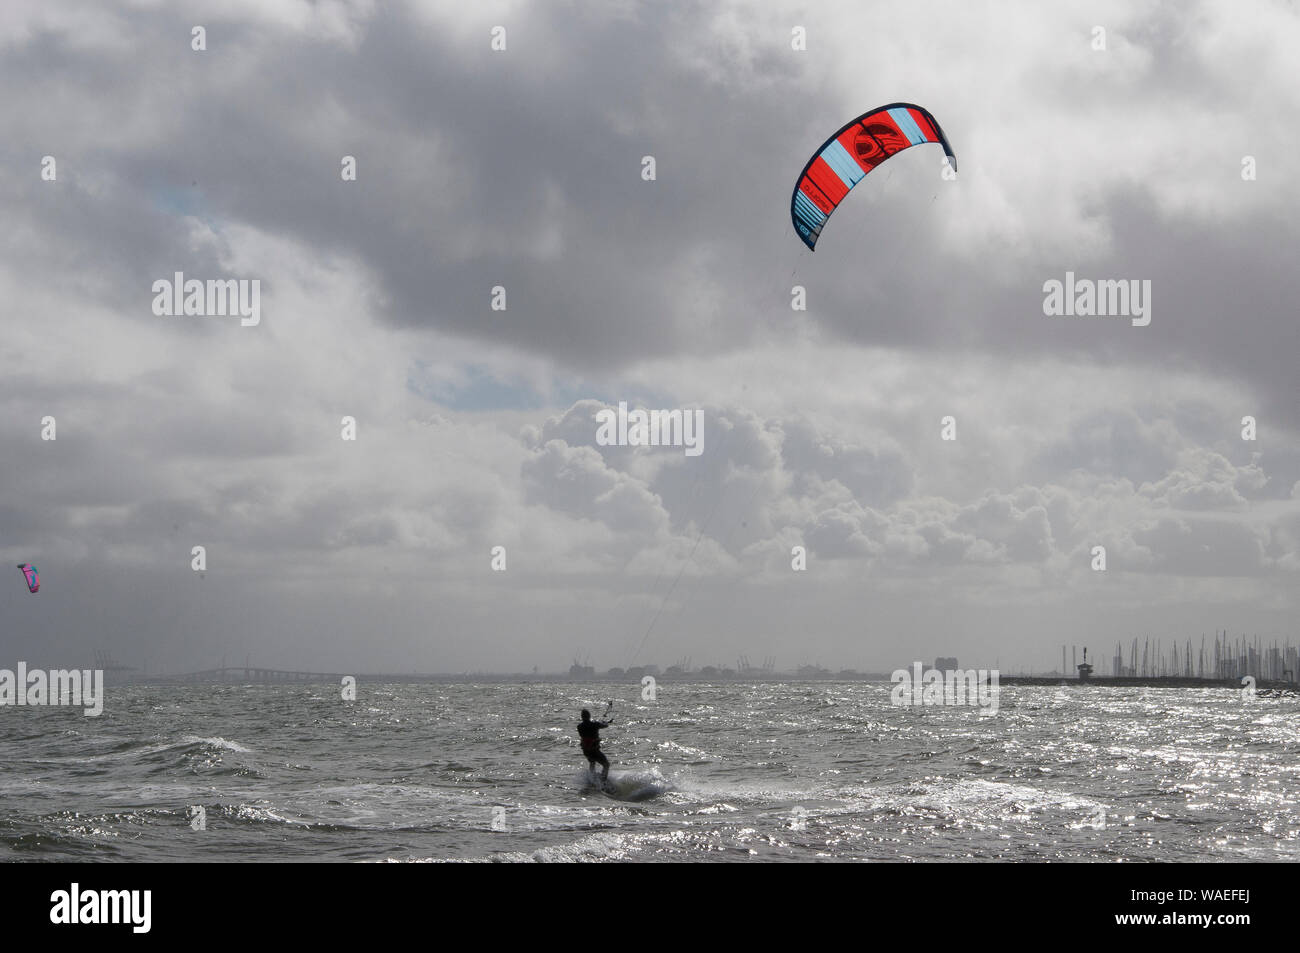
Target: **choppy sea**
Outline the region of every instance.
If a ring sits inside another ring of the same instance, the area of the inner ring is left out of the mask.
[[[888,683],[666,684],[645,701],[637,684],[367,684],[362,678],[356,702],[342,701],[337,686],[111,686],[100,717],[71,708],[0,707],[0,858],[9,861],[549,861],[620,862],[931,861],[1294,861],[1300,859],[1300,699],[1243,697],[1229,690],[1002,687],[996,715],[965,707],[893,707]],[[598,714],[614,699],[614,726],[604,732],[604,749],[613,763],[614,796],[589,784],[574,728],[583,706]]]

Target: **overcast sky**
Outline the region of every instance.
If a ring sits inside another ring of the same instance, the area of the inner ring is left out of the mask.
[[[1300,227],[1300,10],[1294,2],[784,4],[776,2],[399,4],[257,0],[219,4],[7,1],[0,8],[0,298],[0,555],[39,566],[44,587],[31,597],[15,568],[0,589],[0,664],[92,665],[94,648],[155,673],[241,662],[322,671],[556,671],[571,664],[734,664],[737,657],[877,670],[951,654],[965,666],[1050,669],[1068,642],[1106,656],[1136,635],[1195,641],[1217,629],[1296,642],[1300,573]],[[944,125],[961,172],[945,181],[940,148],[922,145],[889,160],[849,194],[810,253],[790,226],[790,193],[805,162],[830,134],[866,109],[898,101],[922,104]],[[598,446],[595,413],[618,404],[703,411],[703,449]],[[1044,282],[1077,277],[1151,281],[1151,320],[1044,316]],[[262,318],[154,315],[154,281],[185,277],[259,279]],[[791,310],[791,286],[807,288],[807,311]],[[206,547],[207,571],[191,570],[192,547]],[[341,440],[343,416],[357,419],[357,440]],[[941,440],[942,417],[956,418],[956,441]],[[505,546],[506,571],[492,571],[492,547]],[[791,569],[794,546],[807,548],[807,570]],[[1258,420],[1258,440],[1241,439],[1246,415]],[[493,286],[506,288],[506,310],[491,309]]]

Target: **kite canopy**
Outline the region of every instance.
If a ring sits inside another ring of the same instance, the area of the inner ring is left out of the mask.
[[[933,143],[942,145],[952,169],[956,172],[956,158],[938,123],[926,109],[909,103],[895,103],[871,110],[841,128],[822,145],[804,167],[792,195],[791,216],[796,231],[809,249],[814,249],[826,220],[853,187],[889,157],[914,145]]]
[[[18,568],[23,572],[29,591],[34,594],[37,593],[40,587],[40,582],[38,572],[35,566],[29,563],[18,564]]]

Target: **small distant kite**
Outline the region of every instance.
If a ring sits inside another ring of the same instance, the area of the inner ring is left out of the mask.
[[[797,181],[791,201],[791,217],[796,232],[808,247],[814,250],[825,222],[852,188],[888,158],[912,146],[930,143],[942,145],[952,171],[956,172],[956,158],[939,124],[927,110],[914,104],[896,103],[874,109],[853,120],[828,139],[807,163]]]
[[[17,566],[23,572],[29,592],[33,594],[37,593],[40,588],[40,581],[37,568],[28,562]]]

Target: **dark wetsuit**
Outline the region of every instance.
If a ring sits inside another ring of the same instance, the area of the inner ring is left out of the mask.
[[[608,774],[609,762],[600,749],[599,730],[608,727],[608,723],[593,721],[579,722],[577,729],[580,736],[582,750],[591,765],[598,763],[604,766],[604,774]]]

